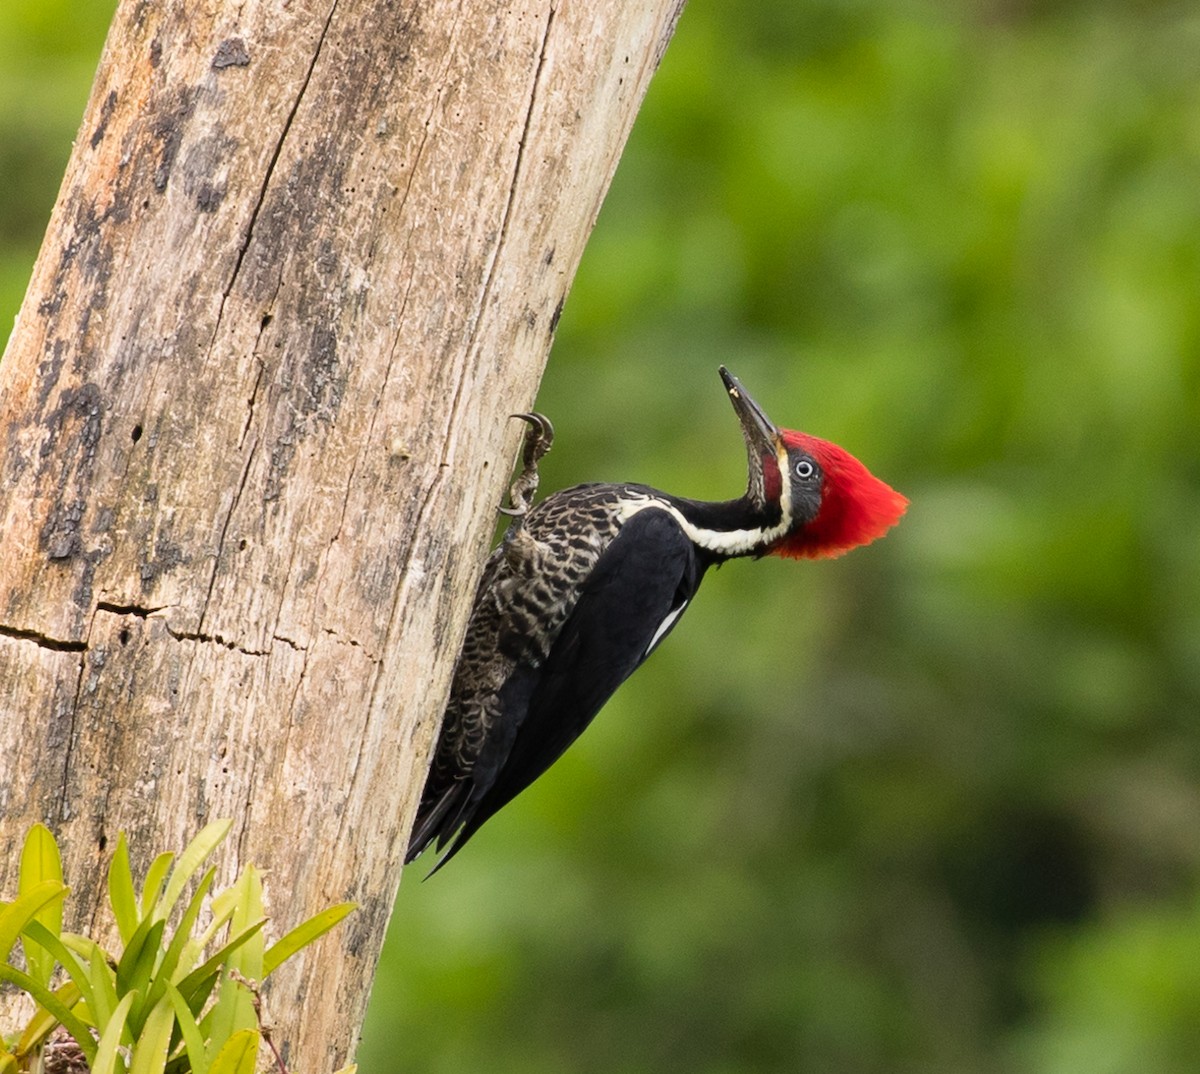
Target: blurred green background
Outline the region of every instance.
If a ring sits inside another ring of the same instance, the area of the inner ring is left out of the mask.
[[[542,488],[591,479],[633,479],[702,498],[736,495],[744,478],[741,442],[715,371],[727,361],[777,421],[840,441],[914,501],[906,520],[886,541],[833,563],[735,563],[712,576],[681,627],[550,775],[488,825],[450,868],[423,885],[424,862],[404,882],[360,1055],[364,1074],[748,1073],[1157,1074],[1200,1070],[1200,14],[1190,3],[784,0],[752,5],[692,0],[648,98],[568,302],[539,402],[560,430]],[[0,11],[0,317],[15,312],[79,118],[112,0],[6,0]]]

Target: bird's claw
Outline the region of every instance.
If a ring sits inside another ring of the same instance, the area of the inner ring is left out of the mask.
[[[516,413],[509,417],[527,422],[530,426],[525,438],[523,453],[523,461],[526,467],[534,466],[551,448],[554,437],[553,425],[545,416],[537,412]]]
[[[499,509],[501,513],[513,519],[512,529],[520,529],[531,504],[539,483],[538,462],[550,450],[554,436],[554,430],[550,420],[538,412],[517,413],[510,416],[526,422],[531,426],[526,432],[522,454],[523,469],[510,486],[509,498],[512,506]]]

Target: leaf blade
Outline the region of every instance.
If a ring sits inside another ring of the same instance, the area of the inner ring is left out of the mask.
[[[130,865],[128,844],[125,834],[121,831],[109,868],[107,879],[108,895],[123,945],[127,945],[136,931],[141,918]]]
[[[179,982],[177,987],[186,1000],[200,988],[222,968],[230,953],[249,941],[264,928],[266,922],[265,918],[256,922],[247,929],[235,936],[220,948],[203,963]]]
[[[96,1043],[87,1024],[73,1013],[55,994],[25,973],[5,964],[0,964],[0,980],[6,980],[30,994],[36,1002],[56,1017],[79,1044],[91,1064],[96,1048]]]
[[[212,1041],[219,1042],[232,1038],[236,1032],[257,1026],[252,994],[230,974],[222,975],[216,1003],[207,1017]],[[237,895],[236,907],[229,926],[231,932],[242,930],[253,920],[263,920],[262,888],[258,870],[248,863],[232,889]],[[263,941],[260,931],[229,953],[224,965],[252,982],[261,982],[264,962]]]
[[[90,1011],[95,1009],[93,989],[87,970],[60,937],[51,935],[47,929],[35,919],[26,926],[25,934],[41,945],[56,958],[69,978],[69,983],[77,990],[77,996],[66,1005],[71,1006],[81,998]],[[56,990],[56,994],[61,992],[65,985]],[[28,1050],[19,1045],[22,1050]]]
[[[252,1029],[240,1029],[225,1042],[210,1067],[208,1074],[254,1074],[260,1038],[259,1031]]]
[[[173,1009],[176,1021],[179,1026],[185,1049],[191,1069],[191,1074],[208,1074],[208,1058],[204,1039],[193,1013],[184,997],[174,985],[168,984],[166,988],[166,997]]]
[[[29,1055],[44,1042],[60,1021],[55,1015],[39,1004],[38,1008],[27,1024],[13,1050],[14,1056],[23,1057]],[[68,1009],[73,1008],[79,1001],[81,997],[80,989],[72,980],[54,990],[54,996]]]
[[[168,997],[164,995],[155,1005],[146,1018],[141,1032],[136,1039],[131,1055],[130,1074],[162,1074],[164,1069],[175,1023],[175,1013]]]
[[[210,868],[202,879],[183,914],[173,937],[148,984],[145,1004],[152,1006],[160,1001],[168,983],[174,979],[183,953],[188,946],[192,931],[205,897],[215,877],[215,868]]]
[[[153,958],[158,952],[159,941],[165,928],[165,921],[148,917],[144,919],[118,962],[116,973],[119,991],[123,993],[138,987],[139,978],[148,977]],[[146,964],[147,960],[151,963],[149,968]]]
[[[286,960],[333,928],[358,907],[355,902],[343,902],[327,909],[311,917],[291,930],[269,947],[264,954],[262,977],[266,978]]]
[[[57,844],[51,832],[45,825],[37,823],[30,828],[23,845],[19,871],[19,892],[26,892],[47,881],[63,886],[62,863]],[[29,973],[43,985],[48,985],[54,969],[54,957],[28,936],[22,943]],[[62,900],[46,903],[34,916],[48,931],[57,936],[62,931]]]
[[[89,1063],[91,1074],[115,1074],[119,1070],[125,1070],[125,1064],[118,1050],[125,1027],[127,1015],[135,999],[134,993],[130,993],[123,998],[104,1027],[95,1051],[95,1057]]]
[[[140,909],[142,919],[150,915],[154,910],[159,900],[169,872],[176,855],[170,852],[164,852],[156,857],[147,872],[140,899]]]
[[[68,888],[51,880],[44,880],[32,886],[0,910],[0,957],[7,961],[20,935],[30,921],[48,904],[56,900],[61,901],[69,892]]]
[[[165,917],[169,915],[185,886],[216,848],[226,837],[232,826],[232,819],[220,819],[205,826],[191,841],[179,857],[171,873],[164,892],[154,908]]]

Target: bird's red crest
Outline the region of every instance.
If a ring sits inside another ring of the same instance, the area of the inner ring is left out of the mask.
[[[834,557],[879,538],[898,522],[908,506],[908,499],[876,477],[856,458],[836,444],[799,432],[784,429],[780,434],[788,448],[802,448],[816,459],[824,475],[821,506],[815,519],[781,541],[771,550],[771,554],[794,558],[817,558]]]

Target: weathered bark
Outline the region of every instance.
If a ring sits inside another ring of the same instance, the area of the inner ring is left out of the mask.
[[[267,902],[278,931],[335,899],[358,899],[362,910],[279,981],[268,1000],[299,1070],[330,1070],[344,1061],[358,1027],[399,875],[402,850],[484,550],[520,431],[506,416],[530,405],[573,272],[642,95],[683,0],[545,0],[525,4],[324,0],[121,0],[52,223],[0,372],[0,757],[0,891],[13,891],[16,847],[30,823],[43,819],[61,836],[76,910],[94,919],[111,841],[122,828],[142,854],[182,845],[204,821],[227,815],[237,822],[227,872],[250,860],[267,870]]]

